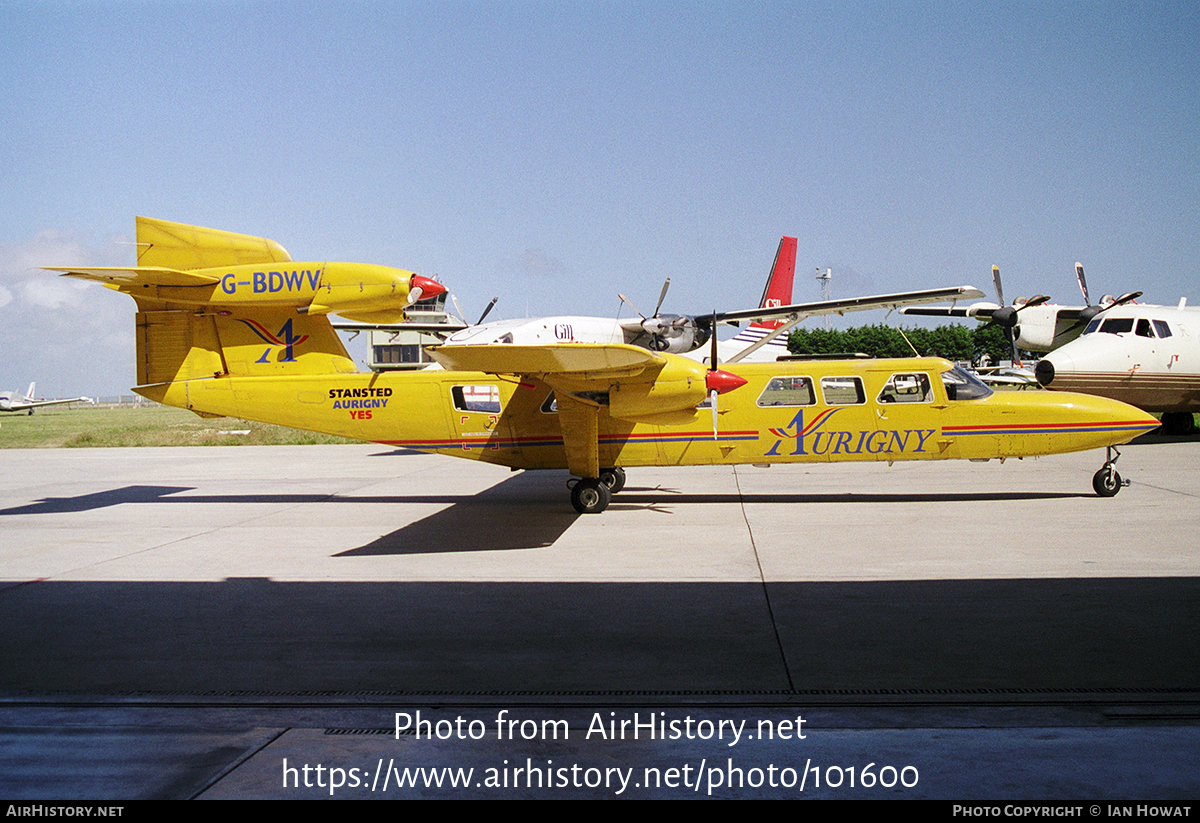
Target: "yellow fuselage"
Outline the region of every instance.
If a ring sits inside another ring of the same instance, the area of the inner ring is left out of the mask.
[[[719,397],[717,436],[714,440],[711,409],[703,407],[657,414],[643,403],[627,408],[596,397],[600,466],[675,465],[1000,458],[1078,451],[1122,443],[1158,425],[1156,419],[1122,403],[1092,396],[1034,392],[1003,392],[975,399],[951,399],[941,377],[952,365],[938,358],[814,361],[722,365],[722,369],[745,378],[748,383]],[[209,377],[142,387],[137,390],[154,400],[211,415],[226,415],[527,469],[568,467],[563,432],[549,387],[538,378],[507,378],[485,373],[431,370],[393,373]]]

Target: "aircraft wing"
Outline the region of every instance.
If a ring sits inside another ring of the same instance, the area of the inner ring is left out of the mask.
[[[619,344],[564,344],[533,346],[505,344],[445,346],[430,350],[431,356],[447,370],[462,371],[476,371],[494,374],[511,374],[546,377],[555,375],[607,383],[610,379],[632,376],[653,368],[660,368],[668,362],[662,355],[634,346]]]
[[[219,278],[215,276],[160,267],[93,267],[85,268],[63,267],[42,267],[47,270],[62,272],[64,276],[97,281],[116,288],[139,286],[209,286],[219,282]]]
[[[84,396],[75,398],[30,401],[14,399],[0,399],[0,411],[18,412],[48,406],[81,402],[95,404],[95,400]]]
[[[959,286],[843,299],[737,311],[716,313],[717,324],[745,321],[760,321],[766,319],[785,317],[789,318],[831,314],[843,314],[847,312],[886,308],[891,309],[925,303],[977,299],[985,296],[983,292],[971,286]],[[711,316],[697,315],[695,320],[703,325]],[[941,310],[942,311],[967,311],[964,309]]]
[[[335,329],[343,331],[366,331],[417,332],[441,335],[449,335],[469,327],[464,323],[457,321],[443,323],[403,322],[392,324],[349,322],[339,322],[332,323]]]

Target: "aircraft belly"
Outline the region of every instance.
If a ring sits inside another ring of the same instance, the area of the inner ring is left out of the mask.
[[[1200,374],[1129,372],[1096,372],[1075,371],[1058,373],[1053,384],[1053,390],[1078,392],[1111,398],[1150,411],[1200,411]]]

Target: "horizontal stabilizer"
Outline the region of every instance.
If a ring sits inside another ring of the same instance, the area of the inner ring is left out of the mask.
[[[97,281],[119,287],[150,286],[210,286],[219,282],[219,278],[211,275],[158,267],[96,267],[86,268],[64,267],[42,267],[47,270],[63,272],[65,276]]]

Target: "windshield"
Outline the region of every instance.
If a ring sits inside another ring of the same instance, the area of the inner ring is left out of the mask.
[[[943,372],[941,375],[949,400],[954,401],[970,400],[985,398],[993,394],[992,390],[975,376],[956,366],[949,371]]]

